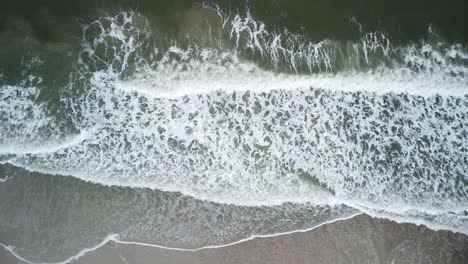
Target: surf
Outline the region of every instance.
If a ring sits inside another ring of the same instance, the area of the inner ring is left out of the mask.
[[[394,40],[388,32],[367,27],[355,17],[348,17],[349,29],[355,31],[355,38],[346,40],[326,37],[319,39],[259,20],[251,9],[227,11],[210,2],[203,2],[189,11],[178,34],[169,34],[151,17],[134,10],[105,13],[80,21],[76,52],[69,50],[70,67],[57,91],[47,78],[48,63],[46,50],[37,56],[24,55],[17,83],[5,74],[0,74],[0,162],[56,177],[69,176],[106,188],[128,188],[132,191],[164,191],[205,202],[251,208],[274,208],[285,206],[284,210],[304,206],[332,208],[342,206],[374,216],[467,234],[468,160],[466,145],[468,126],[468,54],[464,45],[443,40],[430,25],[423,40],[402,43]],[[2,182],[9,185],[18,180],[16,176]]]

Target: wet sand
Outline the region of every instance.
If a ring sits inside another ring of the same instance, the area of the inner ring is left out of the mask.
[[[468,236],[447,231],[434,231],[422,226],[417,226],[413,224],[399,224],[390,220],[377,219],[364,215],[360,215],[350,219],[325,225],[310,231],[265,238],[259,238],[226,247],[211,249],[205,249],[194,252],[178,251],[139,245],[125,245],[112,242],[78,259],[72,264],[125,264],[176,263],[180,264],[191,263],[327,263],[468,263]],[[22,263],[3,249],[0,252],[0,262],[5,264]]]

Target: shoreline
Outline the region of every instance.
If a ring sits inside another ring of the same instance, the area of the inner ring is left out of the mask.
[[[359,214],[354,216],[324,223],[308,230],[299,230],[277,234],[255,236],[225,245],[204,247],[196,249],[190,249],[172,248],[144,243],[119,241],[115,236],[109,236],[96,246],[84,249],[61,263],[85,264],[94,263],[112,264],[117,263],[231,263],[306,263],[310,261],[317,263],[345,263],[369,260],[374,263],[410,263],[418,259],[429,260],[428,263],[466,263],[468,259],[468,236],[450,231],[434,231],[424,226],[407,223],[398,223],[390,220],[376,218],[363,214]],[[12,254],[14,250],[8,251],[3,247],[0,251],[0,259],[4,264],[23,263],[34,263],[23,259],[17,258]]]
[[[257,239],[278,237],[298,233],[305,233],[321,227],[341,221],[345,221],[363,214],[364,213],[358,213],[351,216],[335,219],[330,221],[326,221],[322,223],[310,228],[284,232],[261,235],[251,235],[250,237],[226,244],[216,245],[211,245],[198,248],[180,248],[168,247],[160,245],[140,242],[119,240],[119,234],[110,234],[104,238],[101,242],[94,246],[79,250],[77,254],[71,256],[63,261],[53,262],[36,262],[28,260],[14,251],[15,246],[10,245],[6,245],[0,242],[0,246],[2,246],[4,250],[8,252],[22,262],[30,264],[65,264],[72,263],[87,255],[89,253],[100,249],[100,248],[105,246],[109,243],[114,243],[120,245],[129,245],[161,249],[170,251],[193,252],[201,251],[211,249],[218,249],[232,246]]]

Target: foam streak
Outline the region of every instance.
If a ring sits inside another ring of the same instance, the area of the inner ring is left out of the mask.
[[[120,240],[118,234],[111,234],[106,237],[99,243],[95,246],[88,248],[80,250],[77,254],[70,257],[63,261],[59,262],[34,262],[26,259],[21,256],[14,251],[14,246],[7,245],[0,243],[2,247],[13,255],[18,259],[29,264],[67,264],[77,260],[87,254],[100,248],[109,242],[114,242],[120,244],[129,245],[133,245],[156,248],[174,251],[195,252],[210,249],[215,249],[227,247],[245,242],[250,241],[257,238],[265,238],[274,237],[292,234],[297,233],[304,233],[316,229],[325,225],[331,224],[340,221],[345,221],[352,218],[362,214],[363,213],[358,213],[348,217],[335,219],[333,220],[327,221],[310,228],[304,229],[265,235],[253,235],[245,239],[230,243],[226,244],[220,245],[207,246],[193,249],[186,248],[166,247],[165,246],[139,242],[127,241]]]

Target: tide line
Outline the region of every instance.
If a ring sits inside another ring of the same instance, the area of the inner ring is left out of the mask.
[[[261,235],[253,235],[247,238],[239,240],[235,242],[219,245],[214,245],[201,247],[192,249],[172,247],[168,247],[154,244],[120,240],[118,234],[111,234],[107,236],[98,244],[92,247],[82,249],[76,254],[60,262],[33,262],[21,256],[15,251],[15,247],[10,245],[6,245],[0,242],[0,245],[19,260],[29,264],[68,264],[79,259],[88,253],[97,250],[106,244],[111,241],[119,244],[128,245],[133,245],[156,248],[174,251],[194,252],[211,249],[217,249],[231,246],[256,239],[257,238],[265,238],[274,237],[298,233],[304,233],[318,228],[325,225],[331,224],[336,222],[348,220],[364,213],[359,212],[346,217],[326,221],[310,228],[278,233]]]
[[[4,183],[13,178],[15,176],[8,176],[2,179],[0,179],[0,183]]]

